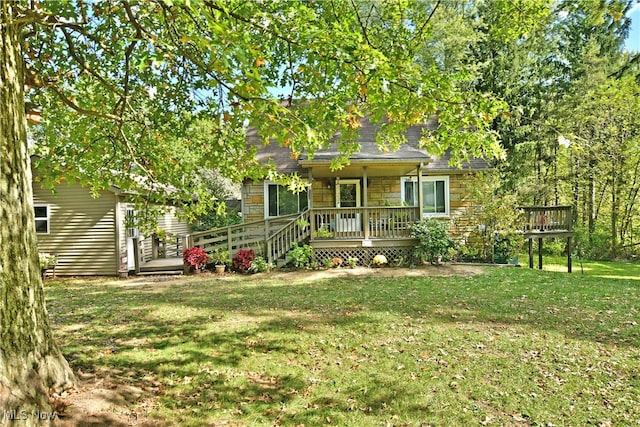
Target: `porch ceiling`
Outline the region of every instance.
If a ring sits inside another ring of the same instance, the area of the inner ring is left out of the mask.
[[[346,166],[339,170],[332,171],[329,162],[305,162],[301,165],[311,170],[314,178],[340,177],[341,178],[359,178],[363,176],[364,167],[367,167],[367,177],[403,176],[416,173],[420,163],[415,161],[409,162],[399,162],[369,163],[371,162],[363,163],[352,161],[350,165]]]

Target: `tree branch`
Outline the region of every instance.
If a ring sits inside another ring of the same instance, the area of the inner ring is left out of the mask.
[[[416,34],[412,39],[412,42],[416,40],[418,37],[422,37],[422,35],[426,27],[431,20],[439,6],[441,2],[441,0],[437,0],[437,1],[435,5],[431,11],[430,14],[419,30]]]
[[[89,110],[83,108],[79,106],[71,100],[63,93],[61,89],[52,84],[45,83],[41,86],[49,89],[56,93],[63,103],[75,111],[79,113],[87,116],[103,118],[117,123],[120,123],[124,121],[123,118],[116,115],[105,113],[101,113],[97,111]]]
[[[357,20],[360,26],[362,33],[367,44],[377,50],[377,46],[373,45],[369,39],[367,29],[360,16],[357,5],[354,2],[354,0],[351,0],[351,4],[354,11],[356,15]]]
[[[92,68],[83,57],[79,54],[75,48],[74,41],[71,36],[65,28],[60,28],[64,36],[70,55],[77,61],[79,65],[91,75],[97,79],[109,90],[117,95],[122,96],[122,94],[118,87],[114,85]]]

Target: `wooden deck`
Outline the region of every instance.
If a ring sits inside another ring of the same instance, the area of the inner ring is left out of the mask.
[[[572,273],[572,238],[575,234],[572,230],[573,219],[571,206],[529,206],[527,207],[521,207],[523,214],[523,237],[528,240],[529,268],[533,268],[533,241],[535,238],[538,242],[538,267],[541,271],[543,267],[543,259],[542,255],[544,238],[567,238],[567,262],[568,272]]]
[[[181,257],[169,257],[167,258],[162,258],[154,259],[142,264],[140,267],[140,274],[183,274],[184,270],[184,266],[183,261]]]

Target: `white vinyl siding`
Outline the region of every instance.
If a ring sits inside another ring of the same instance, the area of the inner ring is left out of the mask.
[[[115,223],[116,217],[116,197],[113,192],[101,191],[98,198],[91,197],[90,190],[75,184],[62,184],[57,186],[55,194],[49,189],[44,189],[34,182],[34,206],[48,206],[49,234],[37,234],[39,251],[56,255],[58,260],[55,274],[66,275],[116,275],[118,270],[117,240]]]

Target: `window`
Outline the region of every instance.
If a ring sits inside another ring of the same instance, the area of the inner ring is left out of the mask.
[[[423,217],[430,216],[449,216],[449,176],[427,176],[422,179],[423,203]],[[417,177],[405,177],[401,179],[401,195],[403,204],[410,206],[418,206],[418,186]]]
[[[125,224],[127,225],[126,234],[128,238],[137,238],[139,235],[139,231],[135,224],[136,219],[135,211],[132,206],[127,206],[126,211]]]
[[[308,209],[308,196],[306,190],[296,193],[280,185],[271,183],[265,183],[265,217],[274,217],[298,213]]]
[[[36,228],[36,233],[41,234],[49,234],[49,205],[34,205],[35,222]]]

